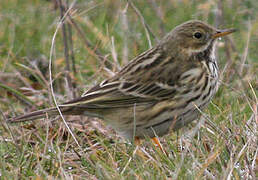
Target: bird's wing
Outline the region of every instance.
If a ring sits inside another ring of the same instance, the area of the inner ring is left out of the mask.
[[[83,96],[65,103],[60,106],[73,106],[89,108],[109,108],[126,107],[130,107],[134,105],[135,104],[149,103],[153,101],[153,99],[148,99],[143,97],[137,96],[127,93],[124,92],[119,89],[120,83],[118,82],[112,82],[114,83],[109,83],[104,85],[100,84],[96,86],[91,89],[85,94]]]
[[[174,73],[179,71],[170,72],[166,69],[176,68],[178,67],[165,68],[172,65],[173,58],[167,57],[160,49],[156,47],[145,52],[137,57],[133,60],[112,78],[108,79],[88,90],[83,96],[76,99],[68,102],[63,105],[66,106],[78,106],[97,107],[106,108],[131,106],[135,104],[139,105],[143,103],[154,103],[161,100],[171,98],[176,94],[177,90],[177,86],[176,82],[177,74]]]

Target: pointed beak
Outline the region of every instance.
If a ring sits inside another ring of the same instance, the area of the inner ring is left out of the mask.
[[[232,33],[238,31],[235,29],[226,29],[224,30],[219,30],[214,34],[212,36],[213,39],[219,38],[220,37],[225,36]]]

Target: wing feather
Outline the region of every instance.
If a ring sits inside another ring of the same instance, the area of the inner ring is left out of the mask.
[[[175,95],[177,91],[175,86],[176,82],[171,82],[171,80],[176,79],[176,74],[166,71],[167,64],[174,64],[169,62],[173,61],[173,57],[167,57],[163,50],[158,46],[157,46],[143,53],[135,59],[133,60],[112,78],[106,80],[90,89],[79,98],[71,101],[64,104],[64,106],[85,106],[83,105],[91,106],[89,105],[105,108],[127,106],[131,106],[137,103],[138,105],[144,103],[154,103],[161,100],[171,98]],[[159,79],[159,74],[163,72],[162,77],[167,76],[167,79]]]

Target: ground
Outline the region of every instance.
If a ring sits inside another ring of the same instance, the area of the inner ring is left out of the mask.
[[[60,23],[60,7],[57,1],[36,0],[32,1],[7,0],[1,2],[0,11],[0,113],[0,177],[7,179],[26,179],[31,178],[46,179],[50,178],[69,179],[222,179],[257,179],[258,175],[257,162],[257,126],[258,122],[257,107],[258,77],[258,2],[253,0],[199,1],[180,0],[166,1],[149,0],[143,1],[115,1],[107,0],[85,1],[69,1],[71,6],[70,17],[66,16],[65,39]],[[76,116],[70,117],[65,117],[70,131],[60,118],[49,117],[31,122],[15,124],[5,123],[8,117],[43,108],[54,106],[53,96],[60,103],[80,95],[86,90],[110,75],[131,59],[154,44],[163,36],[177,25],[191,19],[199,19],[219,28],[238,28],[237,32],[226,38],[222,38],[218,43],[218,52],[221,84],[218,92],[209,106],[204,112],[201,119],[182,129],[159,139],[167,152],[168,157],[152,144],[148,138],[140,146],[136,146],[117,136],[110,127],[106,127],[99,120]],[[53,93],[50,86],[50,75],[53,80]],[[49,71],[49,63],[52,64],[52,75]],[[137,153],[140,148],[142,155]]]

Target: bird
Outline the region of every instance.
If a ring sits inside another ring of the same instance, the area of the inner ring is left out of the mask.
[[[228,35],[236,31],[236,29],[225,29],[221,30],[213,27],[199,20],[190,20],[177,26],[166,35],[154,46],[134,58],[118,72],[86,91],[82,96],[59,105],[58,106],[63,115],[79,115],[99,118],[103,120],[105,124],[109,125],[120,135],[131,141],[148,137],[153,138],[160,137],[185,126],[200,117],[201,111],[205,109],[217,91],[219,86],[219,69],[217,64],[216,49],[216,40],[221,37]],[[8,119],[9,123],[22,122],[42,118],[59,114],[57,107],[53,107],[36,111]]]

